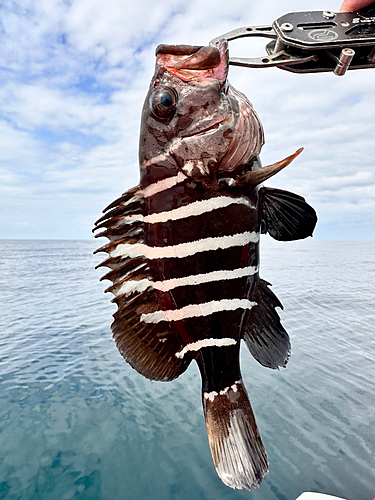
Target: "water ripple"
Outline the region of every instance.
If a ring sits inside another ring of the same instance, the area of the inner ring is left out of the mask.
[[[287,368],[279,371],[267,370],[256,363],[244,348],[241,355],[243,375],[270,460],[270,473],[259,490],[248,492],[229,490],[217,478],[209,452],[201,406],[200,377],[194,365],[179,379],[167,384],[147,381],[126,365],[115,349],[109,327],[115,308],[103,294],[105,284],[97,282],[102,272],[93,270],[100,258],[91,254],[97,243],[81,241],[0,241],[0,288],[2,299],[0,350],[0,497],[7,500],[58,499],[132,500],[213,499],[293,500],[304,490],[315,490],[353,500],[368,500],[375,496],[375,436],[375,352],[372,335],[375,313],[375,247],[373,243],[322,243],[309,240],[284,244],[266,239],[262,245],[262,277],[274,284],[273,289],[286,309],[279,314],[292,339],[292,356]]]

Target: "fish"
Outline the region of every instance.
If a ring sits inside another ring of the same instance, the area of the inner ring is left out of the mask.
[[[140,181],[106,208],[94,228],[97,237],[108,237],[109,242],[96,251],[107,253],[107,258],[98,265],[110,269],[102,278],[113,282],[106,291],[111,292],[118,307],[111,327],[115,343],[121,355],[134,369],[150,380],[170,381],[180,376],[194,360],[198,365],[202,381],[202,402],[209,444],[216,472],[225,485],[235,489],[258,487],[268,472],[268,459],[241,374],[239,358],[241,339],[259,364],[274,369],[286,366],[290,355],[290,340],[276,309],[282,306],[269,284],[259,277],[259,242],[261,233],[267,233],[276,240],[289,241],[312,236],[317,220],[316,211],[300,196],[283,190],[266,187],[262,183],[284,168],[300,154],[302,149],[275,164],[263,167],[259,155],[265,139],[262,124],[247,97],[228,83],[228,43],[221,39],[217,44],[207,46],[159,45],[156,50],[156,66],[142,111],[139,149]]]

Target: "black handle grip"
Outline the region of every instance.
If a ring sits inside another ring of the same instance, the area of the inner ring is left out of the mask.
[[[367,46],[375,45],[375,5],[373,4],[359,12],[339,13],[328,11],[295,12],[286,14],[282,16],[274,22],[273,26],[280,39],[287,45],[306,50],[312,50],[337,47],[350,47],[354,49],[359,46]]]

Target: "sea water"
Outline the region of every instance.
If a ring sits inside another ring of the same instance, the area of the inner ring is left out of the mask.
[[[283,304],[282,321],[292,340],[292,356],[286,369],[270,370],[259,365],[242,345],[241,363],[243,376],[269,458],[270,473],[259,488],[250,492],[228,489],[217,477],[209,451],[201,405],[200,377],[194,362],[179,379],[169,383],[149,382],[127,365],[117,352],[110,333],[111,315],[117,309],[104,292],[106,282],[98,283],[103,270],[93,270],[102,257],[91,254],[98,242],[86,241],[0,241],[0,499],[13,500],[221,500],[238,499],[261,500],[295,500],[302,491],[316,491],[353,500],[372,500],[375,496],[375,350],[374,335],[375,313],[375,242],[316,242],[311,239],[283,244],[263,238],[261,249],[261,277],[273,284],[272,288]]]

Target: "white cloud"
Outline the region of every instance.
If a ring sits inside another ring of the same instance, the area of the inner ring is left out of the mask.
[[[214,0],[184,2],[172,0],[126,2],[119,0],[24,0],[21,5],[10,0],[5,0],[0,11],[0,21],[3,31],[0,37],[0,204],[3,211],[1,237],[88,237],[91,226],[102,208],[138,180],[137,157],[140,112],[154,68],[154,49],[158,43],[206,44],[213,37],[240,26],[270,23],[285,12],[305,10],[307,6],[296,0],[282,0],[276,4],[270,0],[252,2],[237,0],[231,3]],[[334,224],[339,228],[336,236],[342,238],[346,229],[361,217],[368,222],[355,237],[374,237],[373,215],[375,194],[374,159],[371,146],[374,135],[374,90],[370,71],[353,71],[341,79],[331,74],[297,75],[276,69],[252,70],[231,67],[230,79],[234,86],[246,94],[253,103],[264,125],[267,140],[262,153],[263,164],[268,164],[283,158],[301,146],[305,147],[304,153],[268,184],[301,193],[318,211],[320,219],[317,236],[335,238]],[[237,55],[261,55],[265,42],[261,41],[234,41],[230,49]],[[308,7],[314,10],[338,10],[340,3],[332,0],[312,0]]]

